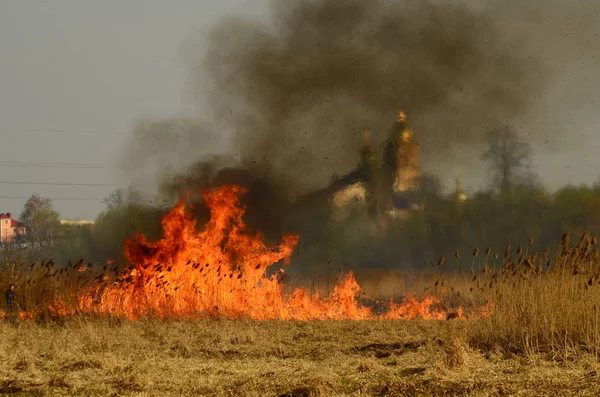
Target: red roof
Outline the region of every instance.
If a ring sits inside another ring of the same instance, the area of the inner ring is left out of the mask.
[[[11,227],[14,228],[25,227],[25,225],[18,221],[12,218],[11,213],[1,213],[0,215],[0,219],[10,219],[11,221]]]

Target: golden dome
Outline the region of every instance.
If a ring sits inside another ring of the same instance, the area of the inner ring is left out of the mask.
[[[403,143],[409,142],[411,141],[413,137],[413,132],[407,129],[401,132],[401,139]]]
[[[397,120],[402,123],[406,122],[407,118],[407,117],[404,111],[403,110],[399,110],[398,114],[398,118]]]

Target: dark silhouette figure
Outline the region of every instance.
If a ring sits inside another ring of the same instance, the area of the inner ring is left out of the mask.
[[[15,286],[11,283],[5,294],[7,308],[9,313],[10,312],[14,312],[15,306]]]

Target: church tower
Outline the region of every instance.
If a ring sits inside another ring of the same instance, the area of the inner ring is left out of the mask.
[[[455,186],[454,197],[457,202],[462,202],[467,201],[468,197],[463,190],[459,172],[458,170],[456,171]]]
[[[393,188],[393,192],[400,192],[415,191],[419,189],[421,173],[420,166],[420,147],[414,136],[413,132],[404,125],[406,121],[406,116],[403,111],[399,112],[398,123],[403,125],[397,132],[397,138],[398,142],[396,150],[396,174],[394,179]]]
[[[413,133],[407,126],[407,116],[403,111],[399,111],[397,119],[385,148],[385,161],[387,170],[391,173],[389,181],[390,184],[392,208],[389,214],[395,217],[406,215],[408,211],[421,208],[421,204],[419,198],[419,194],[421,173],[420,154],[420,147]]]

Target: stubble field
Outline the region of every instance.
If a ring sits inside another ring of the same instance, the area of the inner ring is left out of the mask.
[[[552,354],[512,353],[477,350],[469,340],[469,329],[474,324],[464,321],[325,321],[307,322],[224,320],[206,320],[194,322],[165,322],[157,320],[138,321],[72,320],[59,324],[38,324],[26,321],[15,326],[5,322],[0,327],[0,391],[3,395],[152,396],[180,395],[221,396],[391,396],[448,395],[591,396],[600,394],[597,359],[591,354],[580,354],[570,358],[558,357]]]

